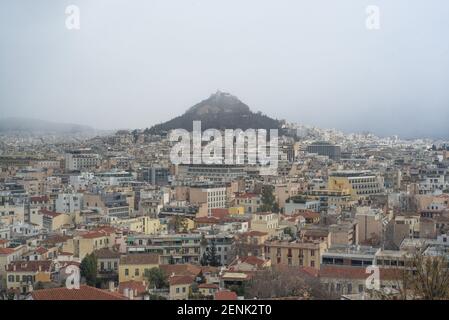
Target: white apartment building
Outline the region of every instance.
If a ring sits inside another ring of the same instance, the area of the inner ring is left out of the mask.
[[[62,194],[58,194],[58,196],[56,200],[55,205],[56,212],[63,213],[69,213],[78,212],[82,210],[83,206],[83,194],[79,193],[60,193]]]
[[[125,171],[112,171],[110,172],[104,172],[96,174],[96,178],[97,176],[101,182],[105,185],[119,185],[120,183],[133,181],[135,178],[132,173]]]
[[[76,171],[95,168],[100,164],[100,156],[92,151],[91,149],[87,148],[83,149],[79,149],[71,151],[65,154],[65,169],[71,171]]]
[[[227,204],[227,196],[226,187],[216,186],[202,186],[198,187],[190,187],[190,202],[196,204],[206,204],[207,206],[208,214],[211,214],[212,209],[219,208],[225,208]]]
[[[87,190],[88,187],[90,182],[94,179],[94,174],[89,172],[83,172],[79,175],[69,176],[69,183],[76,191],[83,190]]]

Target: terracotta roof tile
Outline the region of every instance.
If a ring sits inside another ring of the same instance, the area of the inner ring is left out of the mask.
[[[57,288],[38,290],[33,291],[31,295],[34,300],[124,300],[128,299],[118,294],[85,285],[81,285],[79,289]]]
[[[230,291],[226,291],[222,290],[223,291],[217,291],[215,294],[215,300],[237,300],[237,294],[234,292]]]
[[[121,259],[120,264],[128,264],[135,265],[133,264],[141,265],[150,264],[154,265],[158,265],[159,263],[159,256],[160,255],[151,253],[145,254],[141,253],[137,254],[129,254],[125,256],[122,256]]]
[[[171,276],[169,279],[169,284],[172,285],[191,284],[194,282],[194,278],[193,276],[185,275],[174,275],[176,276]]]

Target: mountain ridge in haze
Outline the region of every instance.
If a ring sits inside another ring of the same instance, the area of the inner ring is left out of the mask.
[[[192,130],[193,121],[201,121],[201,129],[205,130],[213,128],[221,130],[226,129],[240,129],[244,130],[251,129],[280,129],[282,125],[282,121],[268,117],[260,112],[256,113],[252,112],[248,105],[239,100],[237,97],[225,92],[218,91],[208,98],[198,103],[191,107],[183,114],[168,121],[153,126],[145,131],[152,134],[160,134],[175,129],[184,129],[188,131]]]
[[[89,133],[93,133],[97,130],[89,126],[77,124],[69,123],[63,123],[44,120],[31,118],[21,117],[9,117],[7,118],[0,118],[0,133],[49,133],[60,134]]]

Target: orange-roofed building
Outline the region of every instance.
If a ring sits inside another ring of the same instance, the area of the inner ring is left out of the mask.
[[[51,281],[51,277],[53,270],[53,264],[51,260],[44,261],[16,261],[12,262],[7,266],[6,273],[6,280],[7,289],[12,289],[19,290],[23,294],[28,293],[32,286],[37,282],[41,282],[43,283]]]
[[[99,230],[97,231],[89,231],[76,236],[73,238],[67,239],[63,246],[62,251],[66,252],[73,253],[76,258],[83,259],[87,254],[91,254],[93,251],[98,250],[104,248],[112,248],[115,243],[115,233],[111,233],[103,230]]]
[[[204,296],[214,296],[215,294],[219,289],[219,285],[215,283],[204,283],[197,286],[200,293]]]
[[[191,287],[195,280],[195,278],[191,276],[185,275],[175,275],[170,277],[169,278],[169,299],[172,300],[186,300],[189,298],[189,294],[191,290]]]
[[[215,209],[211,209],[211,216],[214,217],[221,219],[222,219],[229,215],[229,211],[228,208],[213,208]]]
[[[127,298],[120,294],[116,292],[112,292],[85,285],[81,285],[79,289],[69,289],[64,287],[60,288],[44,289],[40,290],[36,290],[31,293],[31,299],[34,300],[126,300]]]
[[[231,291],[221,290],[223,291],[218,291],[215,293],[214,300],[237,300],[237,295],[235,292]]]
[[[251,256],[244,257],[240,257],[238,256],[230,263],[229,267],[228,267],[230,271],[256,271],[271,266],[271,261],[251,255]]]
[[[239,206],[244,208],[245,213],[251,213],[258,212],[260,209],[262,205],[261,195],[260,194],[250,193],[236,193],[234,199],[234,204],[235,206]]]
[[[119,283],[119,285],[118,292],[124,296],[129,298],[130,299],[143,299],[144,295],[148,292],[148,284],[144,281],[138,281],[130,280],[132,281],[127,281]]]

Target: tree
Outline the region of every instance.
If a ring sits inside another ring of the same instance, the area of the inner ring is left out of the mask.
[[[284,234],[289,235],[292,239],[296,239],[297,237],[296,228],[292,227],[288,226],[290,227],[285,228],[284,230]]]
[[[87,285],[91,286],[95,286],[97,281],[97,261],[96,257],[93,253],[91,254],[87,254],[80,264],[80,270],[81,276],[85,278]]]
[[[170,220],[170,228],[176,232],[177,233],[183,232],[187,232],[187,226],[188,228],[187,220],[185,217],[177,215]]]
[[[217,267],[221,265],[220,260],[217,254],[217,250],[214,239],[211,242],[211,246],[207,248],[208,249],[204,252],[200,262],[202,266],[210,266]]]
[[[279,212],[279,206],[277,202],[275,200],[274,191],[274,187],[270,185],[264,185],[262,189],[262,199],[261,197],[262,202],[262,206],[261,206],[260,210],[264,212],[275,212],[275,213]]]
[[[298,268],[281,266],[275,266],[275,267],[257,272],[252,278],[244,290],[246,298],[256,298],[261,299],[285,297],[296,297],[306,299],[329,299],[330,297],[323,288],[318,279],[299,271]]]
[[[155,267],[148,270],[146,271],[144,275],[148,280],[151,285],[157,289],[167,288],[169,285],[168,281],[168,277],[162,269],[157,267]]]

